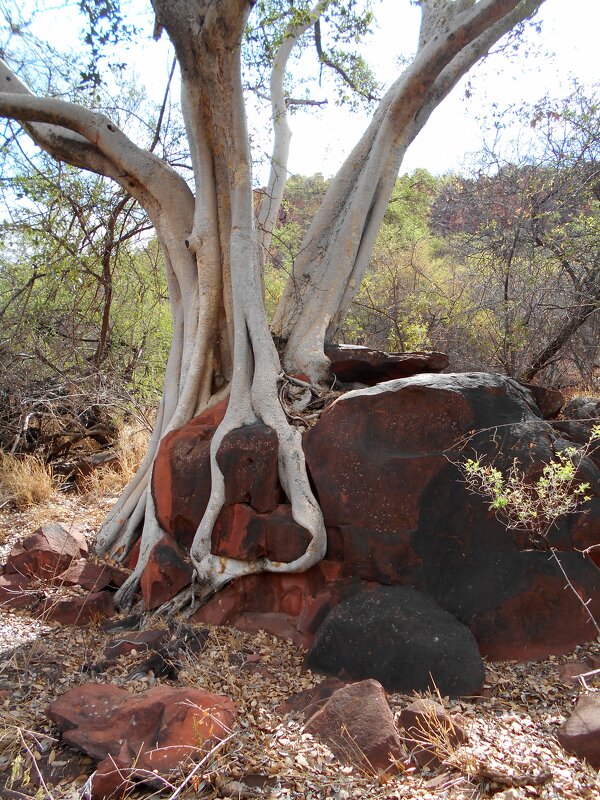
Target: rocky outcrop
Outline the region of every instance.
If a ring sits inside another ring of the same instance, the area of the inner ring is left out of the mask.
[[[387,691],[405,693],[438,689],[442,696],[478,695],[481,691],[486,673],[475,639],[469,629],[437,605],[432,598],[413,589],[404,587],[378,587],[368,592],[359,594],[338,604],[328,615],[320,627],[306,659],[307,666],[314,671],[354,680],[373,678],[380,682]]]
[[[527,475],[536,478],[556,450],[566,445],[543,418],[530,391],[516,382],[498,375],[476,373],[451,375],[423,374],[348,393],[339,398],[303,437],[309,473],[324,514],[329,542],[325,560],[304,574],[248,576],[225,588],[195,615],[198,621],[234,624],[248,631],[262,628],[308,647],[326,614],[342,600],[379,584],[409,586],[429,595],[473,632],[483,655],[499,659],[529,659],[567,651],[595,634],[578,599],[564,588],[564,580],[556,564],[543,552],[533,551],[526,535],[509,531],[488,510],[484,500],[467,492],[456,462],[476,453],[506,469],[516,457]],[[243,456],[239,464],[229,455],[221,460],[227,483],[242,487],[241,494],[231,494],[213,533],[213,552],[233,557],[269,553],[294,558],[306,540],[273,486],[277,454],[269,436],[258,425],[236,430],[234,439]],[[159,517],[172,537],[183,544],[201,520],[210,488],[208,462],[195,452],[196,473],[191,487],[189,456],[201,430],[208,459],[209,428],[217,424],[212,411],[165,438],[155,467],[153,489]],[[599,541],[600,499],[590,501],[590,513],[562,521],[551,537],[579,594],[591,600],[592,611],[600,617],[600,572],[575,549],[584,549]],[[260,461],[270,489],[262,495],[253,481],[248,460],[257,441],[261,446]],[[589,460],[586,476],[596,488],[600,485],[600,473]]]

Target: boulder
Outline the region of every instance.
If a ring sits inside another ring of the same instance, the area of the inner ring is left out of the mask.
[[[223,439],[217,455],[217,462],[224,476],[225,482],[225,500],[226,504],[247,503],[260,514],[274,510],[282,498],[282,491],[279,484],[278,473],[278,443],[275,431],[262,423],[257,423],[232,430]]]
[[[200,621],[274,631],[308,647],[327,612],[341,600],[376,584],[409,586],[431,595],[439,605],[475,632],[482,654],[490,658],[515,659],[542,658],[552,653],[565,653],[596,635],[576,597],[564,588],[564,578],[545,552],[534,552],[527,534],[508,530],[489,510],[485,500],[468,492],[457,464],[476,453],[506,470],[517,457],[526,475],[534,480],[564,442],[544,419],[529,390],[507,377],[482,373],[422,374],[347,393],[334,402],[304,435],[303,442],[311,482],[324,514],[328,543],[325,561],[301,575],[264,575],[241,577],[209,601],[196,618]],[[195,531],[205,509],[210,487],[207,438],[194,456],[199,470],[190,478],[188,455],[179,458],[169,443],[161,443],[153,478],[158,517],[168,533],[181,541],[181,530]],[[230,556],[271,552],[288,561],[305,548],[306,535],[301,529],[269,524],[282,512],[289,522],[289,506],[281,503],[263,517],[248,503],[235,503],[225,507],[213,531],[213,552]],[[564,561],[578,593],[591,600],[592,612],[600,618],[600,573],[593,563],[574,551],[597,543],[600,497],[589,502],[589,513],[575,515],[552,533],[552,544],[564,552]],[[177,434],[181,454],[191,453],[199,429],[208,430],[211,419],[205,414]],[[585,473],[595,487],[600,486],[600,472],[590,460]],[[278,549],[269,550],[267,530],[280,531]],[[157,486],[171,487],[167,493],[157,492]],[[178,508],[176,521],[171,509]]]
[[[309,718],[304,728],[305,732],[317,737],[326,744],[340,761],[353,765],[370,774],[398,771],[398,763],[404,758],[404,751],[394,724],[394,720],[383,687],[376,680],[365,680],[336,690],[320,709]]]
[[[551,388],[529,383],[522,383],[522,385],[530,391],[536,404],[540,411],[544,419],[553,419],[559,414],[565,403],[565,396],[559,391]]]
[[[462,724],[462,720],[458,720],[449,715],[440,704],[430,699],[420,698],[402,709],[398,718],[398,726],[401,737],[411,756],[418,766],[433,769],[438,769],[457,747],[467,742],[468,738]]]
[[[210,469],[210,444],[213,434],[225,413],[227,401],[223,401],[192,420],[185,425],[170,432],[162,439],[154,464],[151,489],[153,495],[157,519],[162,529],[171,534],[184,548],[189,548],[208,502],[211,484]]]
[[[446,354],[437,352],[422,352],[388,353],[361,346],[343,345],[326,345],[324,354],[329,358],[334,375],[340,380],[347,383],[360,383],[371,386],[381,382],[412,376],[421,373],[439,373],[448,366],[449,360]]]
[[[387,691],[404,693],[437,689],[443,695],[478,695],[483,687],[485,669],[475,640],[470,630],[437,605],[432,598],[413,589],[404,587],[380,587],[371,591],[358,594],[342,602],[331,611],[319,629],[314,642],[306,657],[306,665],[314,671],[355,680],[373,678],[379,681]]]
[[[87,554],[87,545],[82,532],[74,525],[69,531],[57,523],[49,523],[42,526],[32,534],[26,536],[13,546],[4,569],[5,574],[17,573],[44,580],[52,579],[69,567],[72,561]]]
[[[61,729],[63,742],[79,749],[100,762],[98,784],[92,783],[92,796],[98,800],[109,797],[111,793],[123,793],[136,780],[144,780],[152,771],[165,776],[187,762],[204,755],[230,732],[236,716],[235,706],[229,699],[196,689],[157,686],[136,696],[115,685],[87,684],[72,689],[49,706],[47,715]]]
[[[215,554],[249,561],[265,557],[275,561],[290,562],[303,555],[311,540],[309,532],[293,520],[290,504],[279,504],[268,513],[259,514],[249,504],[225,505],[215,524],[212,535],[211,552]]]
[[[557,737],[564,749],[578,757],[586,760],[594,769],[600,769],[600,696],[592,694],[580,697],[572,714],[562,726],[557,730]]]

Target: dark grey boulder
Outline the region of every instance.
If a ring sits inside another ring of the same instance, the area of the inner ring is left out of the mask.
[[[389,691],[406,693],[437,688],[443,696],[476,695],[481,692],[485,674],[484,667],[475,638],[469,629],[441,607],[430,597],[414,589],[396,586],[382,587],[355,595],[336,606],[327,616],[318,631],[313,645],[307,654],[306,665],[314,671],[353,680],[376,679]]]

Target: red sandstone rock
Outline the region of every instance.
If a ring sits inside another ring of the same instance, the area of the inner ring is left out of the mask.
[[[441,766],[440,751],[446,747],[455,748],[469,740],[461,724],[462,722],[450,716],[440,704],[428,699],[419,699],[402,709],[399,716],[398,725],[402,739],[415,762],[421,767],[436,769]]]
[[[580,662],[570,662],[565,664],[560,668],[559,677],[562,683],[569,685],[581,685],[578,676],[589,672],[590,668],[588,665]]]
[[[165,535],[153,548],[142,576],[140,585],[145,608],[150,609],[156,608],[173,597],[182,589],[191,583],[192,571],[191,565],[186,561],[184,552],[171,537]]]
[[[128,747],[123,745],[123,757],[110,755],[98,764],[97,768],[93,775],[90,796],[90,800],[121,800],[129,796],[135,787],[135,768],[129,766],[127,755]]]
[[[35,614],[43,620],[57,622],[63,625],[84,626],[91,622],[96,622],[104,618],[112,617],[115,612],[112,594],[106,591],[88,593],[84,596],[60,598],[51,597],[44,600],[35,610]]]
[[[334,692],[346,686],[346,682],[342,681],[335,677],[329,677],[322,681],[314,687],[295,693],[277,707],[278,711],[285,714],[292,712],[295,713],[301,713],[306,720],[324,705]]]
[[[68,568],[72,561],[87,553],[87,547],[84,536],[79,529],[74,527],[69,531],[57,523],[49,523],[41,527],[32,534],[25,537],[13,546],[4,569],[5,574],[18,573],[42,579],[51,579]]]
[[[217,454],[217,462],[224,476],[226,503],[231,504],[243,503],[248,504],[261,514],[274,510],[281,499],[281,490],[278,477],[278,445],[276,433],[262,422],[234,429],[224,437]]]
[[[29,608],[36,604],[40,598],[40,593],[31,589],[29,579],[27,576],[16,573],[10,573],[6,575],[0,575],[0,608],[24,609]]]
[[[157,518],[161,527],[185,547],[189,547],[208,502],[211,487],[209,450],[212,436],[225,413],[227,401],[223,401],[185,425],[167,434],[160,443],[153,470],[152,489]]]
[[[563,747],[569,752],[585,760],[596,769],[600,769],[600,698],[596,695],[581,696],[573,713],[557,732],[557,737]]]
[[[266,526],[264,520],[265,515],[259,515],[250,505],[242,503],[224,506],[215,523],[212,534],[211,547],[211,552],[217,555],[251,561],[267,556],[266,541]]]
[[[216,625],[239,625],[249,632],[255,632],[262,629],[285,638],[290,638],[295,644],[307,648],[312,642],[315,634],[326,615],[337,603],[369,585],[365,582],[352,578],[342,578],[340,564],[326,561],[322,561],[306,572],[277,575],[272,573],[245,577],[237,580],[227,586],[212,598],[193,615],[192,620]]]
[[[104,656],[109,660],[113,660],[122,655],[130,653],[134,650],[138,653],[144,653],[159,647],[169,638],[169,631],[165,629],[150,629],[142,631],[133,631],[119,636],[109,640],[104,649]]]
[[[251,561],[265,556],[274,561],[290,562],[302,556],[310,542],[310,534],[293,520],[290,505],[284,504],[277,505],[271,513],[259,514],[249,505],[239,503],[234,505],[225,505],[213,528],[211,550],[213,554]]]
[[[110,684],[87,684],[71,690],[49,706],[48,715],[62,730],[64,741],[100,761],[98,782],[92,789],[94,799],[108,798],[111,792],[124,792],[133,780],[148,778],[148,771],[167,775],[186,761],[201,756],[228,734],[236,717],[235,705],[227,698],[190,688],[175,688],[168,686],[158,686],[138,695],[131,695],[125,690]]]
[[[559,391],[551,388],[528,383],[521,384],[531,392],[538,407],[544,419],[553,419],[558,415],[565,403],[565,396]]]
[[[107,565],[102,565],[82,559],[76,561],[72,561],[67,569],[54,578],[53,582],[58,585],[71,586],[78,585],[90,591],[99,591],[108,586],[111,582],[112,573],[111,568]]]
[[[383,688],[376,680],[366,680],[336,690],[329,699],[306,723],[304,730],[322,740],[342,762],[352,764],[372,774],[376,774],[381,771],[395,772],[394,759],[400,762],[404,753]]]
[[[372,386],[381,382],[412,376],[421,373],[439,373],[448,366],[449,362],[447,355],[437,352],[388,353],[354,345],[327,345],[324,353],[330,360],[332,370],[336,377],[345,382],[357,382]]]

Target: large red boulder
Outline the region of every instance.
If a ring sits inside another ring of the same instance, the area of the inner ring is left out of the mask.
[[[263,575],[238,579],[199,611],[199,619],[283,631],[304,645],[310,644],[323,617],[340,600],[368,587],[368,583],[410,586],[428,594],[474,632],[483,655],[491,658],[538,658],[551,653],[567,652],[596,633],[576,595],[564,589],[564,579],[556,562],[548,560],[548,553],[533,550],[526,533],[510,531],[489,511],[485,500],[468,492],[457,464],[476,453],[505,470],[516,457],[528,478],[539,477],[543,467],[563,444],[552,427],[544,421],[530,390],[499,374],[422,374],[343,394],[304,436],[304,448],[312,485],[323,510],[329,542],[324,563],[301,575]],[[209,499],[208,433],[193,457],[199,469],[190,476],[190,454],[198,440],[197,431],[210,427],[205,416],[172,435],[179,443],[175,449],[168,442],[161,445],[152,484],[160,522],[174,538],[183,541],[182,531],[195,531]],[[248,473],[228,472],[230,481],[244,473],[244,494],[229,497],[240,502],[225,507],[213,533],[213,551],[226,556],[247,558],[249,553],[267,553],[267,535],[261,529],[283,504],[262,516],[247,500],[260,496],[256,487],[248,489]],[[600,540],[597,510],[563,522],[552,536],[576,590],[600,619],[600,571],[575,550]],[[277,451],[268,448],[261,455],[271,491]],[[279,540],[296,542],[287,557],[305,545],[297,530],[283,533]],[[595,491],[600,487],[600,471],[589,460],[585,474]],[[236,441],[257,440],[254,426],[237,430]],[[247,462],[248,446],[240,445]]]

